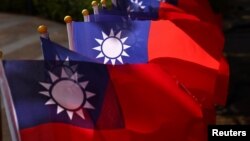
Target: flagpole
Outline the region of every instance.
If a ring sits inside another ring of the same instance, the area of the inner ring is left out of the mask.
[[[65,16],[64,20],[66,24],[67,31],[68,37],[69,48],[70,50],[74,50],[73,37],[72,24],[72,20],[71,16]]]
[[[90,20],[89,13],[87,9],[83,9],[82,12],[83,18],[85,23],[86,22],[90,22]]]
[[[37,30],[40,34],[40,37],[47,39],[49,39],[49,34],[47,30],[47,26],[43,25],[39,25],[41,26],[38,26]]]
[[[19,133],[19,129],[18,122],[14,106],[12,98],[10,89],[8,83],[5,73],[4,68],[2,62],[3,57],[3,53],[1,51],[0,66],[0,81],[1,93],[3,100],[3,104],[5,108],[5,111],[9,128],[9,129],[11,136],[11,140],[14,141],[21,141],[21,138]]]
[[[3,134],[1,133],[3,133],[2,129],[3,131],[2,126],[3,128],[2,121],[2,115],[3,117],[2,113],[3,107],[3,103],[2,102],[3,100],[0,96],[0,104],[1,108],[0,115],[0,128],[1,126],[0,131],[0,136],[2,140],[3,138]],[[1,50],[0,52],[0,58],[2,61],[3,58],[3,54]],[[1,93],[1,95],[2,95],[2,94]]]
[[[98,15],[99,13],[98,7],[98,3],[96,1],[92,1],[92,4],[91,2],[93,10],[94,14],[94,15]]]
[[[94,19],[96,23],[98,20],[98,16],[96,15],[99,15],[98,3],[96,1],[92,1],[92,3],[91,3],[94,14]]]
[[[101,0],[102,9],[106,9],[106,0]]]

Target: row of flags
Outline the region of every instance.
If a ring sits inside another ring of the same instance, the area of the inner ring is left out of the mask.
[[[82,11],[84,21],[73,21],[69,15],[65,17],[68,35],[69,45],[68,49],[50,40],[46,25],[39,27],[40,36],[44,60],[2,60],[0,66],[1,86],[2,94],[7,111],[7,115],[13,141],[77,141],[81,140],[98,141],[150,141],[154,140],[161,141],[169,140],[174,141],[207,141],[207,124],[215,124],[215,105],[224,105],[226,101],[229,71],[228,64],[222,53],[224,45],[224,37],[221,30],[219,16],[215,15],[211,9],[207,0],[112,0],[112,9],[106,8],[106,1],[101,0],[101,9],[97,1],[92,2],[94,14],[90,14],[86,9]]]

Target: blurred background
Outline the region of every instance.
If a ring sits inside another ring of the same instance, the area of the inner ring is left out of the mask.
[[[62,18],[63,19],[65,15],[70,15],[75,18],[73,19],[76,20],[82,20],[82,16],[81,12],[83,8],[85,8],[92,12],[91,3],[92,0],[41,0],[1,0],[0,11],[5,12],[24,14],[38,16],[44,17],[44,18],[53,20],[54,21],[63,22]]]
[[[6,59],[37,59],[41,58],[39,35],[36,31],[37,25],[44,24],[48,26],[51,38],[55,41],[67,47],[67,40],[66,27],[63,19],[65,15],[71,15],[76,20],[82,20],[81,9],[88,8],[91,12],[91,8],[90,4],[92,0],[15,0],[1,0],[0,9],[0,50],[2,50]],[[229,94],[226,107],[217,107],[217,124],[250,124],[250,0],[210,0],[211,5],[215,12],[221,14],[223,21],[223,29],[226,39],[224,53],[229,62],[230,68],[230,79]],[[1,125],[5,128],[6,122]],[[2,116],[2,120],[4,120],[5,116]]]

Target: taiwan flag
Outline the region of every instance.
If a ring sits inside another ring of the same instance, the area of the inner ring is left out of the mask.
[[[182,30],[170,21],[133,21],[131,22],[123,22],[109,23],[105,22],[93,23],[73,22],[74,41],[76,52],[94,60],[100,63],[117,65],[122,64],[147,63],[154,59],[163,58],[171,58],[179,60],[183,60],[192,63],[214,70],[218,70],[219,66],[219,61],[215,57],[210,54],[198,44],[188,35]]]
[[[171,4],[165,4],[164,2],[165,7],[164,10],[159,11],[159,15],[161,20],[169,20],[191,37],[194,41],[198,44],[212,56],[219,61],[221,59],[224,46],[224,36],[221,30],[216,25],[203,21],[195,16],[190,14],[186,13],[182,10],[170,5]],[[100,17],[98,22],[121,22],[121,20],[110,20],[110,21],[104,18]],[[123,22],[126,22],[126,18],[123,16],[120,17],[124,17],[123,18]],[[110,16],[115,16],[111,14],[110,15],[106,15],[107,17]],[[130,15],[131,18],[134,15]],[[153,18],[148,18],[149,20]],[[151,16],[147,16],[145,17],[149,17]],[[112,9],[111,12],[109,13],[112,13]]]
[[[10,89],[10,94],[5,93],[5,97],[8,99],[12,99],[11,107],[7,108],[16,110],[12,113],[16,120],[11,121],[16,127],[19,132],[19,136],[22,141],[59,141],[75,141],[81,138],[90,140],[95,137],[94,130],[104,130],[123,129],[125,125],[120,106],[113,87],[110,81],[108,70],[104,65],[78,62],[50,61],[4,61],[3,65],[5,73],[8,84],[8,88],[4,87],[3,89]],[[1,78],[4,76],[2,73]]]
[[[178,141],[182,140],[187,141],[197,140],[202,141],[206,141],[206,126],[203,120],[203,116],[199,102],[193,96],[188,90],[175,79],[170,76],[155,64],[146,64],[113,66],[84,62],[69,61],[65,67],[64,61],[13,61],[3,61],[0,68],[2,82],[2,94],[8,110],[13,117],[13,120],[9,119],[16,129],[17,137],[21,141],[79,141],[79,139],[89,141],[150,141],[154,140],[163,141],[167,140]]]
[[[213,104],[216,86],[216,81],[219,74],[220,64],[219,58],[223,55],[219,54],[213,54],[213,52],[209,52],[203,48],[194,40],[182,30],[170,21],[129,21],[131,22],[113,23],[102,22],[96,23],[91,23],[73,22],[73,26],[74,40],[76,52],[94,60],[99,63],[116,65],[129,64],[135,64],[156,63],[164,70],[174,76],[184,84],[203,104],[210,108],[211,108]],[[224,95],[221,99],[225,99],[225,94],[221,94]],[[224,78],[219,80],[225,80]],[[199,39],[206,40],[201,38]]]
[[[183,13],[183,10],[172,5],[167,3],[162,2],[155,0],[114,0],[112,1],[113,5],[112,10],[106,10],[108,9],[102,10],[100,10],[100,13],[103,14],[107,14],[111,15],[119,13],[121,15],[125,15],[130,16],[128,17],[132,19],[149,20],[153,20],[162,19],[164,16],[160,13],[164,13],[170,11],[182,11]]]
[[[163,21],[137,21],[115,22],[111,23],[107,22],[87,23],[81,22],[73,22],[72,26],[73,28],[73,33],[75,48],[76,52],[86,57],[94,60],[99,63],[116,65],[123,64],[146,63],[154,59],[164,57],[174,58],[191,62],[209,68],[214,69],[218,69],[219,65],[218,61],[204,49],[194,40],[182,30],[170,21],[161,20]]]
[[[202,20],[194,15],[186,13],[186,12],[171,5],[166,3],[162,3],[164,4],[164,8],[163,9],[159,11],[158,16],[159,14],[159,19],[169,20],[191,37],[194,41],[198,44],[212,56],[219,61],[223,55],[222,54],[224,46],[224,36],[220,28],[219,30],[218,27],[213,24],[211,24]],[[101,18],[100,22],[104,21],[108,21],[102,18]],[[151,16],[147,16],[145,17],[149,17]]]
[[[224,46],[224,37],[222,31],[213,24],[210,24],[210,23],[203,20],[196,16],[186,12],[185,11],[174,6],[170,4],[161,2],[164,8],[159,8],[162,10],[157,11],[159,17],[155,19],[165,20],[169,20],[191,37],[194,41],[198,44],[212,56],[218,60],[218,61],[221,59],[222,53]],[[150,8],[155,7],[152,5],[157,5],[158,1],[152,1],[154,2],[146,1],[147,2],[139,1],[125,1],[127,0],[123,1],[129,5],[129,3],[136,3],[139,5],[143,5],[144,3],[149,6],[144,6],[146,10],[145,9],[145,13],[150,13]],[[195,2],[195,0],[193,0],[192,4],[193,3],[197,3],[197,5],[207,5],[205,4],[201,4],[206,2]],[[115,11],[117,11],[118,10],[110,10],[111,12],[109,13],[120,13]],[[106,19],[102,18],[98,21],[102,22],[107,21]],[[132,16],[133,18],[133,14],[129,13],[131,18]],[[140,20],[139,16],[134,16]],[[147,20],[151,20],[150,16],[145,16],[150,18]],[[169,3],[173,3],[173,1],[169,1]],[[134,13],[137,10],[133,10]],[[122,5],[125,6],[125,5],[127,4]],[[112,16],[112,14],[109,15]]]
[[[159,11],[158,16],[159,14],[159,19],[164,20],[169,20],[191,37],[194,41],[198,44],[212,56],[219,61],[221,59],[224,46],[224,36],[221,30],[215,25],[202,20],[194,15],[186,13],[186,12],[171,5],[166,3],[162,3],[165,5],[162,9],[164,9]],[[100,18],[99,22],[103,22],[108,21],[103,18]],[[145,17],[149,17],[151,16],[147,16]],[[149,18],[147,19],[151,19],[153,18]],[[112,14],[109,15],[112,16]],[[113,21],[115,20],[110,20]]]
[[[170,20],[172,23],[186,34],[203,49],[211,56],[218,61],[221,66],[223,65],[223,62],[226,66],[225,62],[226,61],[222,62],[220,61],[224,59],[222,52],[223,52],[224,44],[224,37],[222,32],[215,26],[211,24],[205,22],[192,15],[186,13],[181,11],[182,10],[176,11],[177,8],[174,7],[168,4],[169,7],[167,8],[165,12],[162,12],[162,18]],[[225,99],[226,94],[227,96],[228,77],[229,71],[228,67],[223,70],[225,71],[220,71],[220,73],[218,76],[220,79],[221,77],[220,82],[215,82],[218,83],[224,83],[219,85],[224,86],[222,91],[218,89],[216,96],[217,95],[222,95],[224,96],[220,99]],[[126,28],[126,24],[125,22],[119,26],[115,26],[118,27],[122,28]],[[162,42],[161,40],[167,41],[166,40],[168,39],[162,39],[158,42]],[[165,37],[164,33],[160,36]],[[155,23],[159,22],[163,22],[161,21],[155,21]],[[162,25],[162,29],[164,29],[164,25]],[[100,22],[102,22],[102,19],[100,19]],[[219,67],[220,70],[223,67]],[[224,91],[224,93],[220,92]],[[215,97],[219,97],[221,96],[217,96]],[[157,34],[155,37],[158,36]],[[223,77],[219,76],[222,75]]]
[[[114,10],[119,10],[130,15],[130,17],[132,17],[136,19],[162,19],[163,14],[161,13],[166,13],[170,11],[183,11],[189,14],[193,15],[206,22],[211,23],[217,25],[219,24],[217,18],[213,12],[208,1],[206,0],[168,0],[164,1],[160,0],[112,0]]]

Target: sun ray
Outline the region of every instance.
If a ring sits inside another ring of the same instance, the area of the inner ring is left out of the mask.
[[[99,47],[95,47],[92,49],[99,51],[101,51],[101,46],[97,46]]]
[[[58,114],[64,111],[64,108],[60,107],[62,106],[57,105],[57,114]]]
[[[106,57],[105,56],[104,63],[104,64],[108,64],[107,63],[110,59]]]
[[[67,113],[70,119],[71,121],[73,117],[73,112],[72,111],[68,111],[67,109]]]
[[[67,56],[65,60],[65,61],[69,61],[70,60],[68,56]]]
[[[127,37],[121,39],[122,43],[126,43],[124,42],[129,38]]]
[[[121,37],[121,31],[117,33],[116,36],[116,37],[120,39]]]
[[[103,31],[102,33],[103,39],[104,39],[108,38],[108,34],[107,36]]]
[[[65,56],[67,57],[65,58],[63,63],[65,66],[69,66],[70,65],[70,61],[69,63],[70,59],[69,56]],[[61,58],[60,60],[62,60]]]
[[[45,105],[56,105],[56,113],[59,114],[65,111],[70,120],[72,120],[74,116],[74,114],[76,114],[83,119],[85,119],[84,113],[83,110],[84,108],[89,109],[95,109],[95,107],[87,100],[90,98],[95,96],[97,94],[84,90],[86,89],[89,82],[90,81],[72,82],[72,80],[79,81],[78,80],[82,75],[78,74],[76,70],[73,74],[72,68],[68,70],[72,70],[72,74],[71,76],[66,72],[68,68],[66,67],[67,68],[62,67],[61,70],[61,75],[55,76],[55,74],[51,72],[47,72],[50,74],[51,79],[53,82],[52,84],[48,83],[40,82],[38,83],[48,90],[40,91],[38,93],[46,96],[50,98],[45,102]],[[67,103],[72,102],[73,100],[75,105],[69,104]],[[65,94],[68,94],[67,99],[65,97],[64,99]],[[49,90],[53,88],[53,91]],[[62,94],[63,91],[64,94]],[[77,98],[78,100],[75,99]]]
[[[101,45],[103,41],[103,40],[95,38],[96,41]]]
[[[49,99],[45,104],[46,105],[51,105],[56,104],[53,99]]]
[[[129,57],[129,56],[124,50],[122,53],[122,57],[123,56]]]
[[[68,78],[74,74],[72,73],[76,72],[72,70],[74,69],[72,68],[65,67],[64,69],[68,77]]]
[[[110,62],[108,61],[111,61],[110,64],[115,65],[117,61],[116,60],[123,64],[123,61],[122,56],[126,56],[129,57],[129,55],[125,52],[123,51],[125,50],[131,47],[131,46],[125,44],[126,40],[127,42],[128,37],[126,37],[122,38],[123,34],[122,30],[121,30],[117,32],[112,29],[110,29],[110,31],[109,35],[105,33],[102,30],[103,38],[104,39],[99,39],[95,38],[95,40],[101,45],[91,48],[94,50],[99,51],[99,53],[96,57],[97,59],[100,58],[104,58],[103,63],[106,64]]]
[[[112,66],[113,65],[115,65],[116,59],[111,59]]]
[[[50,95],[48,91],[40,91],[39,93],[46,96],[50,97]]]
[[[114,32],[113,29],[111,29],[109,37],[110,35],[110,37],[114,36]]]
[[[145,9],[147,7],[145,6],[140,6],[140,8]]]
[[[78,74],[76,71],[70,78],[76,81],[78,81],[78,77],[79,79]]]
[[[120,56],[116,59],[122,64],[123,64],[123,61],[121,56]]]
[[[86,119],[85,118],[84,114],[81,108],[80,110],[76,111],[77,115],[79,115],[82,119]]]
[[[51,72],[49,72],[50,77],[53,83],[54,82],[59,79],[58,78],[58,77]]]
[[[123,45],[124,49],[127,49],[131,47],[132,46],[126,45],[125,44]]]
[[[95,58],[100,58],[104,57],[104,55],[101,51],[98,56]]]
[[[83,81],[85,82],[81,82],[80,84],[82,88],[86,89],[87,86],[89,82],[87,81]]]
[[[131,5],[135,5],[131,7],[132,6],[128,6],[127,11],[130,12],[134,12],[136,9],[133,8],[138,8],[143,10],[144,9],[147,7],[143,5],[143,1],[135,0],[131,0]]]
[[[86,101],[83,107],[89,109],[96,109],[87,101]]]
[[[68,76],[65,71],[66,70],[62,69],[61,76],[61,78],[68,78]]]
[[[52,84],[40,82],[39,81],[40,85],[41,85],[48,90],[50,89],[51,85]]]
[[[87,99],[92,97],[96,95],[97,94],[87,91],[86,90],[86,95]]]

